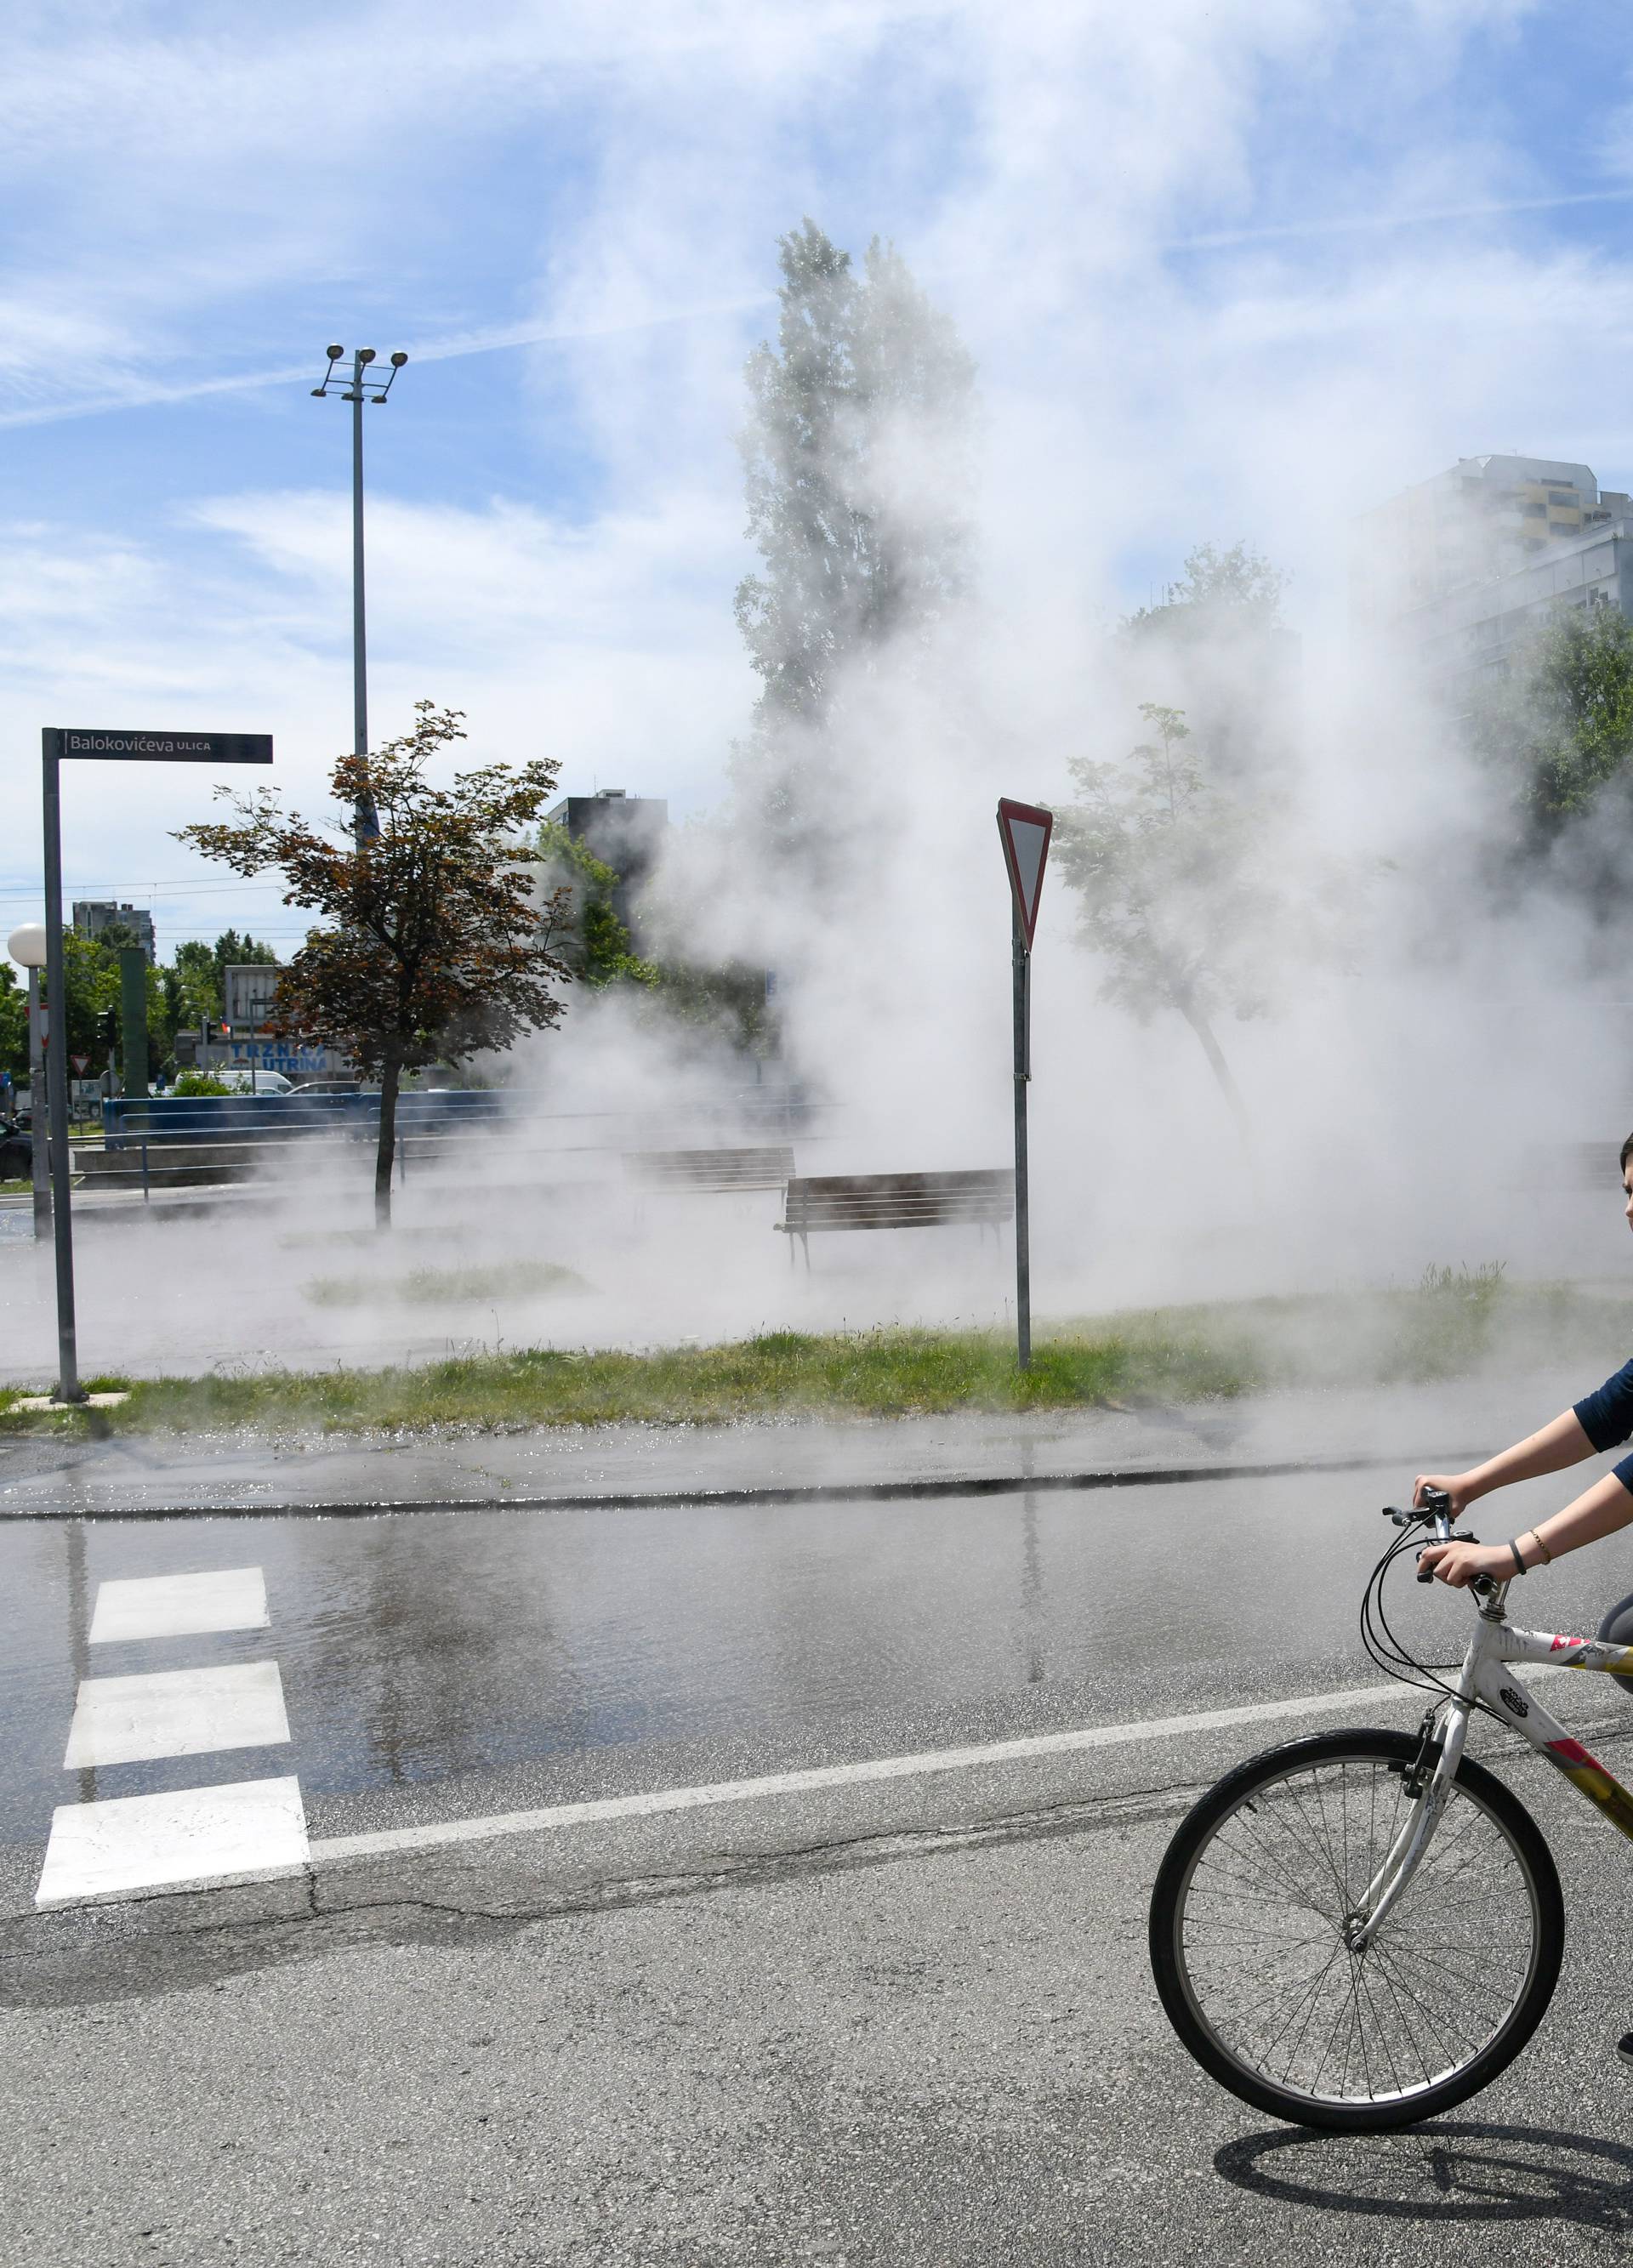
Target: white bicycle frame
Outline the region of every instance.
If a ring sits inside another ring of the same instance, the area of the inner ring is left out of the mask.
[[[1347,1924],[1346,1935],[1353,1950],[1363,1950],[1404,1895],[1445,1810],[1477,1702],[1481,1703],[1563,1773],[1623,1835],[1633,1840],[1633,1795],[1541,1704],[1509,1667],[1518,1662],[1633,1675],[1633,1648],[1597,1640],[1514,1628],[1506,1620],[1507,1582],[1485,1584],[1474,1594],[1478,1620],[1459,1675],[1440,1711],[1439,1750],[1431,1777]],[[1452,1522],[1442,1515],[1434,1521],[1437,1541],[1452,1541]]]

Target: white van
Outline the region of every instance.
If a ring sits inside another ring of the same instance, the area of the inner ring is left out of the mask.
[[[256,1068],[253,1073],[248,1066],[233,1065],[211,1069],[210,1075],[234,1094],[287,1094],[295,1091],[292,1081],[277,1071]]]

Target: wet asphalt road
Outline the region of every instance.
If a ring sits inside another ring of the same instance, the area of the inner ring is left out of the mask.
[[[1297,1718],[874,1790],[355,1861],[299,1881],[35,1917],[27,1911],[51,1805],[274,1769],[297,1771],[315,1836],[1093,1725],[1113,1725],[1376,1683],[1354,1636],[1356,1603],[1400,1476],[1384,1471],[1112,1493],[650,1511],[469,1512],[420,1518],[28,1523],[0,1528],[0,1822],[10,1920],[0,1920],[0,2257],[45,2268],[219,2261],[965,2264],[1082,2261],[1621,2260],[1633,2235],[1633,2084],[1607,2051],[1633,2007],[1625,1847],[1526,1761],[1510,1768],[1553,1837],[1572,1911],[1573,1941],[1554,2014],[1521,2066],[1424,2137],[1360,2146],[1272,2132],[1193,2071],[1168,2036],[1145,1975],[1143,1910],[1160,1852],[1192,1791],[1244,1753],[1304,1728]],[[293,1735],[288,1750],[105,1767],[87,1790],[61,1764],[77,1675],[135,1666],[82,1638],[99,1582],[115,1577],[255,1564],[266,1572],[269,1630],[166,1643],[166,1664],[277,1658]],[[1526,1599],[1530,1619],[1572,1629],[1626,1584],[1614,1545],[1548,1573]],[[1605,1688],[1570,1711],[1617,1768],[1633,1765],[1633,1715]],[[1460,1627],[1461,1603],[1405,1590],[1404,1613],[1424,1635]],[[1410,1701],[1363,1713],[1405,1722]]]
[[[58,1802],[131,1796],[272,1769],[265,1750],[122,1764],[65,1776],[63,1751],[78,1680],[272,1658],[278,1663],[292,1739],[275,1767],[297,1772],[314,1835],[743,1776],[1053,1729],[1199,1712],[1377,1681],[1356,1640],[1356,1611],[1365,1573],[1388,1533],[1378,1510],[1396,1473],[1385,1470],[1078,1494],[1037,1491],[972,1498],[391,1516],[0,1524],[0,1836],[13,1905]],[[265,1572],[269,1630],[86,1647],[84,1636],[102,1580],[253,1565]],[[1594,1560],[1577,1557],[1549,1579],[1549,1611],[1564,1628],[1602,1611]],[[1400,1586],[1405,1626],[1459,1646],[1462,1603]]]

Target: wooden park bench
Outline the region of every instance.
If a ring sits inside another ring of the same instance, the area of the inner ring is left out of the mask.
[[[794,1177],[794,1158],[790,1146],[626,1152],[623,1160],[627,1178],[639,1189],[711,1193],[731,1193],[781,1189]]]
[[[1009,1168],[965,1171],[791,1178],[787,1184],[784,1220],[777,1224],[778,1232],[800,1240],[809,1268],[809,1236],[815,1233],[922,1227],[968,1223],[995,1230],[1014,1218],[1014,1174]]]

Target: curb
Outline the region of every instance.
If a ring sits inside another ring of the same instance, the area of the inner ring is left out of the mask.
[[[607,1509],[682,1509],[977,1497],[1032,1492],[1074,1492],[1403,1469],[1415,1462],[1408,1455],[1371,1454],[1363,1455],[1236,1464],[1107,1469],[1031,1476],[1019,1474],[867,1483],[830,1483],[717,1489],[567,1494],[540,1498],[499,1498],[211,1506],[193,1505],[100,1508],[0,1507],[0,1524],[12,1521],[141,1521],[234,1519],[368,1518],[499,1511],[539,1513]],[[1440,1452],[1441,1458],[1455,1462],[1475,1453]]]

